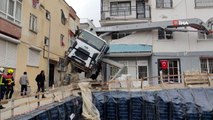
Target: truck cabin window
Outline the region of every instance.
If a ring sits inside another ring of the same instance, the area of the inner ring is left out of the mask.
[[[95,48],[99,50],[100,52],[105,43],[103,40],[90,33],[86,31],[82,30],[81,33],[80,33],[78,38],[90,45]]]

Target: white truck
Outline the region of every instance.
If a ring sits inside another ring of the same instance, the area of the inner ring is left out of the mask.
[[[116,32],[126,31],[130,32],[137,31],[144,31],[158,29],[162,29],[170,31],[189,32],[202,32],[208,34],[212,33],[212,29],[211,29],[213,22],[213,18],[210,19],[205,23],[201,20],[197,18],[193,18],[191,19],[182,19],[178,20],[162,21],[156,22],[142,23],[123,25],[101,27],[99,27],[91,29],[91,31],[85,30],[79,30],[76,35],[74,44],[69,48],[68,53],[65,60],[65,65],[68,65],[70,62],[77,72],[85,72],[87,78],[89,78],[96,79],[99,74],[101,67],[101,62],[104,62],[118,66],[122,69],[122,66],[113,62],[110,60],[104,59],[104,55],[105,55],[109,48],[109,47],[106,41],[101,38],[102,37],[95,35],[98,34],[102,36]],[[195,29],[197,30],[188,30],[183,28],[186,27],[191,27]],[[180,28],[182,29],[177,29]]]
[[[70,47],[67,53],[68,53],[65,60],[66,64],[67,65],[70,61],[72,65],[73,68],[74,66],[75,71],[79,72],[79,73],[83,71],[86,75],[86,77],[94,79],[98,76],[99,72],[101,66],[100,65],[102,59],[105,53],[108,51],[109,47],[106,41],[87,30],[83,30],[80,30],[77,32],[74,44]]]

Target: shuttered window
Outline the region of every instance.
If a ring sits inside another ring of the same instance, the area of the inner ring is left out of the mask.
[[[0,66],[5,66],[5,62],[6,50],[6,42],[2,40],[0,40]]]
[[[3,40],[0,40],[0,66],[8,67],[12,68],[16,68],[17,56],[17,45]]]
[[[40,57],[40,51],[33,49],[30,48],[28,54],[28,65],[37,67],[38,65],[39,67]]]

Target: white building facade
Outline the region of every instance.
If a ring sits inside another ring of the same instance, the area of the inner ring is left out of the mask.
[[[181,73],[188,71],[199,71],[203,72],[206,71],[209,73],[213,73],[213,34],[208,35],[196,32],[179,32],[159,30],[151,30],[153,31],[139,32],[138,31],[128,36],[129,33],[114,33],[110,36],[105,38],[109,40],[111,44],[129,44],[127,45],[135,44],[152,45],[152,55],[144,56],[142,51],[140,56],[129,56],[117,57],[113,56],[111,58],[124,63],[127,65],[126,69],[124,73],[127,74],[136,73],[131,77],[134,79],[139,79],[140,77],[159,76],[161,70],[164,75],[169,75],[169,77],[163,78],[167,81],[178,82],[182,82],[181,77]],[[148,22],[163,21],[181,19],[194,18],[198,18],[205,22],[212,18],[213,16],[211,12],[213,9],[213,0],[101,0],[101,18],[100,22],[102,26],[118,25],[123,24],[135,23]],[[153,78],[149,80],[153,84],[157,84],[159,79]],[[113,70],[111,69],[107,72],[111,75],[113,74]],[[161,65],[166,62],[166,68]],[[188,27],[182,29],[187,29],[191,30],[192,28]],[[210,23],[212,28],[213,23]]]

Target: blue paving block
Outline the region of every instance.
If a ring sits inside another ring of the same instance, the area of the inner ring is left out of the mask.
[[[37,116],[37,119],[40,120],[49,120],[48,117],[48,113],[47,112],[43,112]]]
[[[49,110],[48,111],[48,112],[50,120],[59,120],[59,113],[58,109],[53,108]]]
[[[117,116],[116,118],[117,115],[116,110],[116,105],[117,103],[114,98],[110,96],[106,102],[106,115],[107,113],[106,118],[108,120],[116,120]]]

